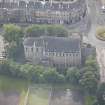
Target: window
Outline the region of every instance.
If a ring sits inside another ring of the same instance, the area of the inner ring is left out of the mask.
[[[33,48],[31,48],[31,52],[33,52]]]
[[[65,56],[64,52],[63,55],[64,56]]]
[[[28,49],[26,47],[26,53]]]
[[[38,48],[36,48],[36,52],[38,52]]]
[[[61,53],[59,53],[59,56],[61,56]]]
[[[68,53],[65,55],[68,56]]]
[[[53,55],[54,57],[54,52],[52,53]]]

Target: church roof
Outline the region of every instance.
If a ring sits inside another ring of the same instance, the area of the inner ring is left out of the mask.
[[[72,38],[58,37],[46,37],[32,38],[33,37],[24,39],[24,46],[26,46],[33,47],[35,43],[36,48],[37,47],[44,47],[46,52],[63,52],[67,53],[72,52],[80,51],[80,45],[81,41],[80,38]]]

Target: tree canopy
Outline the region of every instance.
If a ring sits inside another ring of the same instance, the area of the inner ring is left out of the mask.
[[[65,37],[68,35],[68,32],[64,26],[58,25],[32,25],[28,27],[27,27],[25,31],[26,38],[27,37],[33,37],[46,36],[52,36]]]
[[[16,25],[12,24],[6,24],[4,25],[3,26],[4,32],[3,36],[5,40],[6,41],[10,43],[13,41],[19,42],[20,38],[22,38],[24,36],[22,28]]]

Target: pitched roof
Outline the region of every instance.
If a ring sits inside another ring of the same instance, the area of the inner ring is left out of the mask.
[[[81,43],[80,38],[71,38],[57,37],[41,37],[37,38],[28,38],[24,39],[24,43],[22,43],[26,46],[30,46],[30,47],[34,45],[34,42],[37,47],[42,46],[46,47],[45,48],[45,51],[48,52],[66,52],[64,53],[79,51],[80,49],[80,41]]]

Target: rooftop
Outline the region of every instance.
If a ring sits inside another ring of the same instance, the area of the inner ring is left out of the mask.
[[[80,38],[76,38],[70,37],[72,38],[58,37],[44,37],[34,38],[31,37],[24,39],[24,44],[23,42],[24,46],[33,47],[35,43],[35,46],[40,47],[42,46],[45,47],[45,51],[50,52],[65,52],[66,53],[79,51],[80,49],[80,45],[81,41]]]

